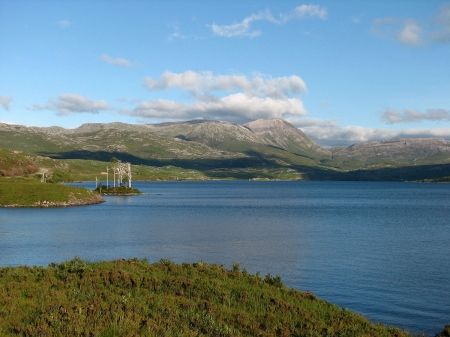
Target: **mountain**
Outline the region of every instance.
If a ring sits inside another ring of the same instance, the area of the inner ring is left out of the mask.
[[[450,175],[450,142],[442,139],[397,139],[381,142],[358,143],[348,147],[324,148],[317,144],[301,131],[282,119],[254,120],[244,125],[229,122],[196,120],[185,122],[139,125],[120,123],[88,123],[74,129],[66,129],[59,127],[27,127],[18,125],[0,124],[0,148],[22,151],[33,154],[62,160],[73,159],[83,159],[107,162],[113,157],[138,165],[157,167],[174,167],[183,170],[195,170],[208,178],[238,178],[338,180],[394,180],[440,178]]]
[[[313,141],[300,130],[289,123],[281,119],[274,119],[268,120],[260,119],[248,123],[244,125],[254,133],[261,136],[270,141],[273,145],[298,155],[307,155],[313,158],[321,158],[319,159],[331,158],[331,151],[320,146]]]

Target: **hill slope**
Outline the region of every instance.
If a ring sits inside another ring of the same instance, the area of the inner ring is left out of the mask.
[[[17,152],[7,150],[3,149],[0,149],[0,176],[10,177],[15,176],[20,176],[35,173],[39,170],[32,162],[30,157]]]

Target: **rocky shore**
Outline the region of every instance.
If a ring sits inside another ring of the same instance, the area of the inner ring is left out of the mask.
[[[73,196],[69,201],[65,202],[61,202],[49,201],[45,200],[37,202],[31,205],[20,205],[18,204],[6,205],[0,206],[5,208],[26,207],[37,207],[41,208],[54,207],[59,207],[80,206],[85,205],[98,204],[106,201],[100,195],[92,193],[90,197],[84,198],[77,198]]]

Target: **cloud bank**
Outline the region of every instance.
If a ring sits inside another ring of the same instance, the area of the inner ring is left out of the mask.
[[[389,124],[403,123],[406,122],[418,122],[426,120],[431,121],[437,121],[450,120],[450,111],[442,109],[429,109],[423,113],[410,109],[404,109],[402,113],[389,108],[385,108],[387,109],[382,113],[381,118],[383,121]]]
[[[261,31],[256,30],[252,30],[252,23],[256,21],[268,21],[275,24],[281,25],[285,24],[289,21],[296,19],[311,18],[327,19],[328,14],[326,9],[318,5],[302,5],[295,8],[295,10],[290,15],[280,14],[279,18],[275,18],[269,10],[253,14],[245,18],[240,22],[229,25],[219,25],[215,24],[209,25],[214,35],[224,37],[255,37],[261,34]]]
[[[76,94],[60,94],[57,101],[49,100],[49,103],[47,105],[35,104],[33,106],[34,109],[39,110],[48,110],[55,111],[56,115],[61,116],[66,116],[73,113],[92,113],[96,114],[101,111],[114,109],[104,100],[98,101],[94,101],[86,97]]]
[[[193,119],[198,118],[227,120],[237,122],[244,122],[260,118],[284,118],[288,116],[301,116],[307,113],[300,98],[301,94],[307,90],[306,85],[300,77],[294,75],[287,77],[272,78],[261,75],[256,75],[251,78],[241,75],[215,75],[211,72],[201,72],[187,71],[183,73],[174,73],[166,70],[157,80],[147,76],[144,85],[149,91],[180,90],[190,97],[191,102],[185,103],[169,100],[157,99],[140,103],[132,110],[121,110],[125,114],[146,119],[156,118],[169,120],[178,119]]]
[[[10,106],[9,105],[12,100],[12,97],[6,96],[1,96],[0,94],[0,104],[4,109],[8,111],[10,110]]]
[[[412,128],[400,130],[395,130],[380,128],[369,128],[358,126],[341,126],[336,120],[324,120],[312,118],[287,118],[287,121],[300,129],[317,143],[323,146],[335,147],[336,146],[348,146],[358,142],[381,141],[396,138],[441,138],[450,139],[450,128],[428,128],[422,129],[416,128]]]

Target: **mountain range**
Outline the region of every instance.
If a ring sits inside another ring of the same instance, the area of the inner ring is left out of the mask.
[[[325,148],[316,143],[300,130],[282,119],[256,120],[243,125],[228,122],[199,120],[158,124],[88,123],[74,129],[67,129],[60,127],[29,127],[18,125],[0,124],[0,148],[28,153],[60,160],[81,159],[108,161],[113,157],[133,164],[159,167],[172,166],[182,169],[193,169],[201,171],[209,178],[282,179],[319,180],[419,180],[450,176],[450,141],[436,138],[424,139],[393,139],[388,141],[359,143],[346,147]]]

